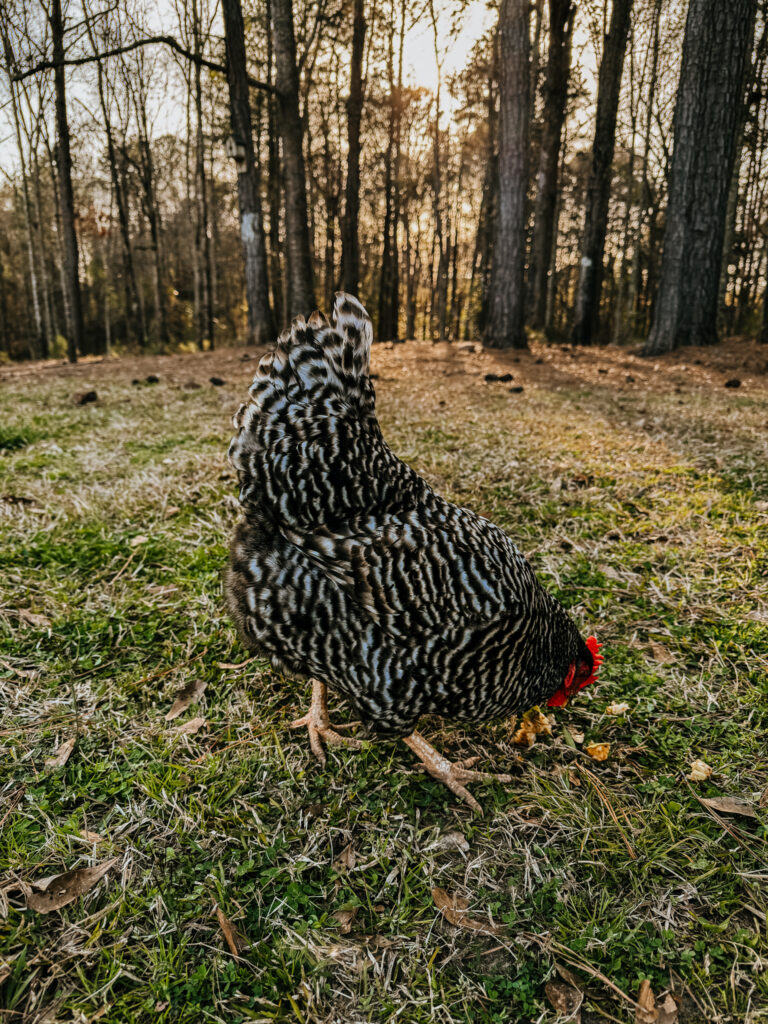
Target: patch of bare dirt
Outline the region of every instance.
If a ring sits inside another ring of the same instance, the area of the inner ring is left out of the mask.
[[[534,386],[550,390],[561,388],[598,387],[613,391],[648,391],[683,394],[696,391],[725,390],[726,382],[739,380],[738,387],[732,387],[733,395],[768,391],[768,348],[752,340],[733,337],[712,348],[685,348],[657,358],[642,358],[636,348],[609,346],[592,348],[566,345],[547,345],[534,340],[529,351],[500,351],[484,349],[479,343],[459,343],[412,341],[401,344],[386,343],[374,345],[373,369],[381,376],[430,364],[442,376],[463,375],[476,376],[483,385],[513,390]],[[157,377],[157,383],[183,388],[226,386],[240,393],[253,376],[262,348],[222,348],[212,352],[85,358],[75,365],[53,360],[0,367],[0,384],[38,378],[72,379],[73,389],[104,380],[152,387],[147,378]],[[511,373],[512,379],[485,381],[486,375],[508,378]]]

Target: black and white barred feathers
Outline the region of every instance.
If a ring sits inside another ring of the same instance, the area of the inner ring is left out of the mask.
[[[543,589],[523,555],[500,528],[475,513],[446,501],[387,447],[376,418],[374,389],[368,373],[373,326],[365,310],[353,297],[337,295],[331,324],[317,312],[306,322],[299,317],[260,362],[247,403],[237,412],[230,457],[238,472],[244,517],[233,535],[225,587],[230,611],[246,644],[269,655],[276,667],[306,677],[315,677],[342,692],[371,730],[398,736],[410,734],[421,715],[435,713],[461,720],[488,719],[541,704],[561,687],[570,666],[590,656],[576,628],[557,601]]]

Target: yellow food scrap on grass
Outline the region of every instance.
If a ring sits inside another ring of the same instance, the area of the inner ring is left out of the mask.
[[[523,714],[520,726],[512,737],[512,742],[518,745],[531,747],[534,743],[538,734],[552,736],[552,720],[543,714],[537,706]]]
[[[624,702],[615,702],[608,705],[605,710],[605,715],[618,716],[626,714],[629,711],[630,705]]]
[[[584,748],[588,755],[594,759],[601,762],[607,760],[610,750],[611,744],[606,742],[602,743],[593,743],[589,744]]]
[[[691,762],[691,771],[687,777],[692,782],[704,781],[709,778],[712,774],[713,769],[703,760],[697,759]]]

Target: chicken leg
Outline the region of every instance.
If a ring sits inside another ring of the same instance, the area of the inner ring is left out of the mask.
[[[513,781],[509,774],[497,774],[470,770],[468,766],[475,763],[480,758],[472,758],[464,761],[453,763],[437,751],[418,731],[414,731],[410,736],[402,738],[424,764],[431,775],[442,782],[476,812],[482,815],[484,810],[462,783],[477,780],[490,780],[506,783]]]
[[[331,724],[327,707],[327,689],[325,684],[316,679],[312,679],[312,696],[310,708],[307,714],[302,717],[291,722],[290,728],[299,728],[305,725],[308,730],[311,748],[317,760],[325,768],[326,760],[324,745],[346,745],[359,750],[362,744],[360,740],[349,737],[341,736]],[[336,727],[341,730],[359,724],[354,722]]]

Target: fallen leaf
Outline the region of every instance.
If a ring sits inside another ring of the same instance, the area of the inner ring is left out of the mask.
[[[145,589],[149,592],[157,596],[166,596],[178,592],[179,588],[172,584],[168,584],[164,585],[160,584],[148,584]]]
[[[724,796],[726,797],[706,798],[701,798],[700,802],[706,806],[721,813],[739,815],[752,818],[757,818],[758,816],[752,804],[739,798]]]
[[[197,733],[202,727],[206,725],[206,719],[202,717],[196,717],[174,728],[172,731],[175,735],[191,735]]]
[[[98,834],[88,830],[81,830],[80,835],[84,840],[92,844],[97,844],[103,842],[105,838]]]
[[[168,506],[165,510],[164,514],[164,518],[167,519],[171,518],[180,513],[181,510],[179,506]]]
[[[712,769],[707,763],[699,759],[697,759],[691,762],[691,771],[687,777],[691,782],[704,781],[712,775]]]
[[[552,981],[545,984],[545,994],[550,1004],[557,1013],[563,1016],[569,1016],[577,1024],[581,1021],[580,1008],[584,997],[582,992],[568,984]]]
[[[607,760],[608,756],[609,756],[611,744],[604,742],[602,743],[593,743],[589,744],[584,748],[586,753],[595,760],[601,762]]]
[[[569,780],[571,784],[577,787],[581,787],[581,783],[580,779],[576,773],[572,768],[569,768],[568,773]]]
[[[28,609],[17,609],[18,618],[23,622],[31,626],[38,628],[49,628],[51,625],[51,620],[44,615],[35,613]]]
[[[208,684],[203,680],[198,679],[190,682],[179,691],[172,706],[165,716],[165,721],[171,721],[180,716],[192,703],[197,702],[204,692]]]
[[[644,979],[641,984],[637,998],[637,1004],[635,1014],[635,1020],[636,1024],[656,1024],[658,1017],[658,1012],[656,1008],[656,1002],[649,979]]]
[[[351,909],[335,911],[332,917],[339,923],[341,934],[348,934],[352,929],[353,923],[357,913],[357,907]]]
[[[653,641],[650,645],[651,654],[654,660],[660,664],[667,664],[674,661],[674,655],[663,645]]]
[[[585,734],[580,732],[576,732],[571,729],[571,736],[575,743],[579,745],[584,743]]]
[[[426,852],[433,852],[453,850],[455,849],[465,854],[469,852],[470,848],[468,841],[462,833],[458,832],[450,832],[441,836],[426,848]]]
[[[556,961],[554,966],[561,978],[570,986],[578,991],[581,991],[581,984],[571,970]]]
[[[63,742],[59,747],[54,756],[45,760],[45,771],[50,772],[64,766],[68,760],[76,744],[77,737],[71,737]]]
[[[624,715],[629,711],[630,705],[624,702],[616,702],[606,706],[605,713],[608,715],[615,716]]]
[[[542,713],[540,709],[536,707],[526,712],[523,716],[520,726],[512,737],[512,742],[518,745],[531,746],[535,743],[537,735],[552,736],[552,724],[547,716]]]
[[[334,860],[332,865],[334,869],[338,871],[351,870],[354,868],[356,861],[356,855],[354,846],[351,842],[343,850],[339,856]]]
[[[48,913],[63,907],[87,892],[118,862],[118,858],[111,859],[89,868],[80,868],[54,876],[48,883],[44,891],[40,893],[30,893],[27,899],[27,907],[40,913]]]
[[[665,997],[663,1002],[660,1007],[657,1006],[658,1015],[656,1024],[676,1024],[679,1010],[678,1006],[672,995],[668,993]]]
[[[456,895],[452,896],[442,889],[435,886],[432,890],[432,896],[437,908],[445,919],[455,926],[487,935],[496,936],[504,934],[505,928],[487,921],[478,920],[468,916],[467,911],[469,904],[467,900]]]
[[[217,904],[215,910],[218,922],[227,944],[233,956],[238,957],[240,952],[240,948],[237,933],[233,925],[223,913]]]

